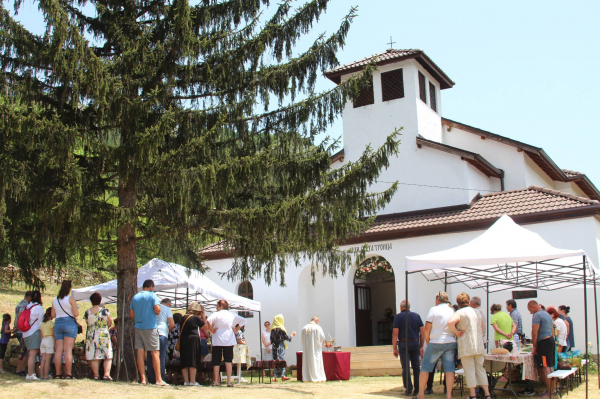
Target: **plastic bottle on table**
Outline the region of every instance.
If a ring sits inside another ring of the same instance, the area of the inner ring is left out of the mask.
[[[517,351],[521,352],[520,351],[520,344],[519,335],[515,333],[514,336],[514,340],[516,344]]]

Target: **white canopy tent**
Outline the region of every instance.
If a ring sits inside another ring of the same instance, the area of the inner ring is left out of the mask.
[[[177,264],[164,261],[158,258],[154,258],[138,270],[138,291],[142,290],[144,280],[150,279],[154,281],[156,294],[161,298],[171,298],[174,308],[187,308],[188,302],[198,301],[209,310],[215,310],[217,301],[223,299],[227,301],[231,310],[261,312],[260,302],[236,295],[219,286],[197,270],[193,270]],[[115,279],[98,285],[72,290],[73,297],[78,301],[88,301],[91,294],[97,292],[103,296],[102,302],[106,304],[112,304],[117,302],[117,280]]]
[[[222,288],[198,271],[174,263],[170,263],[157,258],[154,258],[138,270],[138,292],[142,290],[143,282],[149,279],[153,280],[155,286],[154,290],[159,298],[170,298],[172,302],[172,307],[186,309],[190,302],[197,301],[203,305],[207,311],[215,311],[217,301],[223,299],[228,302],[230,310],[239,311],[254,311],[259,313],[259,330],[260,328],[261,306],[260,302],[236,295]],[[76,300],[89,302],[91,294],[96,292],[102,294],[102,304],[117,304],[117,280],[112,280],[107,282],[93,286],[72,290],[72,295]],[[122,360],[123,346],[125,342],[125,329],[119,329],[120,339],[118,348],[117,379],[118,379]],[[129,331],[129,339],[133,349],[133,336]],[[121,323],[124,323],[125,311],[120,315]],[[129,382],[129,371],[125,368],[127,378]]]
[[[555,248],[545,241],[541,236],[518,225],[508,215],[503,215],[486,231],[467,243],[450,249],[417,256],[406,256],[405,296],[408,300],[408,275],[414,273],[421,273],[428,281],[442,281],[445,285],[462,283],[472,289],[482,288],[488,293],[511,289],[553,290],[567,288],[582,288],[584,292],[585,319],[585,341],[588,342],[587,290],[589,285],[593,284],[596,314],[597,349],[599,345],[596,284],[600,277],[600,270],[588,260],[585,251]],[[588,384],[586,375],[586,398]]]

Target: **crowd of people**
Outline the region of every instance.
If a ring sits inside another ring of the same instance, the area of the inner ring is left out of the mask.
[[[410,303],[404,300],[400,304],[400,312],[394,318],[392,339],[394,356],[399,357],[403,371],[404,396],[413,396],[417,399],[424,399],[425,395],[432,395],[433,375],[439,361],[444,372],[445,386],[444,391],[448,399],[452,397],[456,367],[462,367],[470,397],[475,397],[478,386],[483,392],[484,398],[490,398],[489,383],[484,366],[484,359],[486,339],[486,319],[481,309],[481,300],[477,297],[470,298],[466,293],[459,294],[456,299],[456,305],[452,306],[447,293],[441,291],[435,295],[435,306],[430,309],[424,323],[419,314],[410,311]],[[564,305],[557,307],[551,306],[545,307],[535,301],[529,301],[527,308],[532,316],[531,344],[539,376],[546,389],[538,395],[549,399],[554,390],[551,379],[547,377],[553,370],[557,362],[557,353],[571,350],[575,346],[573,322],[569,316],[570,308]],[[510,339],[515,346],[519,342],[525,342],[522,316],[518,310],[516,301],[511,299],[506,302],[506,313],[500,304],[493,304],[490,309],[492,316],[489,322],[494,332],[493,348],[499,348]],[[526,388],[521,394],[534,396],[535,392],[531,381],[526,381]],[[412,379],[410,374],[412,368]]]
[[[230,311],[228,302],[220,299],[216,305],[216,311],[207,317],[204,306],[197,302],[190,302],[184,315],[171,311],[171,301],[168,297],[160,300],[154,291],[154,281],[148,280],[143,282],[142,290],[131,298],[129,316],[136,322],[133,338],[138,374],[142,384],[167,385],[167,361],[178,366],[185,386],[199,386],[198,380],[205,376],[197,374],[203,361],[210,361],[213,368],[212,385],[220,385],[220,366],[224,363],[227,376],[227,386],[231,387],[233,350],[235,344],[246,344],[243,329],[247,322],[244,318]],[[78,324],[79,306],[71,295],[71,281],[64,281],[51,306],[44,310],[40,291],[28,291],[15,308],[15,320],[8,314],[3,315],[0,342],[0,372],[4,372],[3,361],[10,337],[17,338],[22,351],[15,371],[29,381],[56,379],[72,379],[73,349],[78,334],[83,333],[83,327]],[[119,339],[119,319],[113,320],[110,311],[102,305],[102,295],[94,292],[90,297],[91,307],[82,316],[86,324],[84,348],[85,356],[91,367],[93,379],[112,381],[111,370],[116,361],[116,350]],[[275,315],[272,326],[269,321],[265,322],[265,332],[262,336],[262,353],[264,360],[284,360],[287,343],[296,335],[295,331],[288,335],[282,315]],[[290,380],[285,375],[285,368],[277,368],[273,380]],[[53,362],[55,366],[55,376],[50,375],[50,366]],[[212,343],[211,354],[208,345],[209,336]]]

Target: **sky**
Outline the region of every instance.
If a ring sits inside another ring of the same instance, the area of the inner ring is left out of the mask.
[[[443,117],[543,148],[559,167],[584,172],[600,189],[600,164],[598,153],[600,146],[600,129],[597,122],[600,88],[600,81],[596,75],[600,70],[600,25],[597,20],[600,13],[600,0],[581,0],[570,2],[551,0],[505,0],[501,2],[450,0],[337,0],[332,2],[327,12],[306,38],[300,42],[298,53],[302,52],[320,32],[333,33],[351,6],[358,6],[358,15],[353,23],[345,46],[337,56],[342,65],[389,49],[390,35],[396,49],[418,48],[423,50],[457,85],[441,92]],[[33,30],[43,29],[43,22],[31,0],[26,0],[17,18]],[[329,133],[334,137],[342,136],[342,126],[340,118]],[[316,89],[325,90],[331,88],[333,84],[322,76]]]

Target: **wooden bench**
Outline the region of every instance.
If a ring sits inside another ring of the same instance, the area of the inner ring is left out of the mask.
[[[253,380],[253,371],[259,371],[257,377],[260,383],[262,377],[264,384],[264,377],[260,371],[268,370],[269,374],[269,380],[272,384],[272,375],[271,370],[279,368],[283,368],[287,367],[286,361],[274,360],[262,361],[256,360],[248,370],[251,374],[251,384]]]
[[[557,380],[557,390],[561,398],[562,396],[561,392],[564,388],[568,395],[569,387],[573,390],[573,378],[577,368],[573,368],[569,370],[557,370],[547,375],[547,377],[551,379],[556,378]]]

